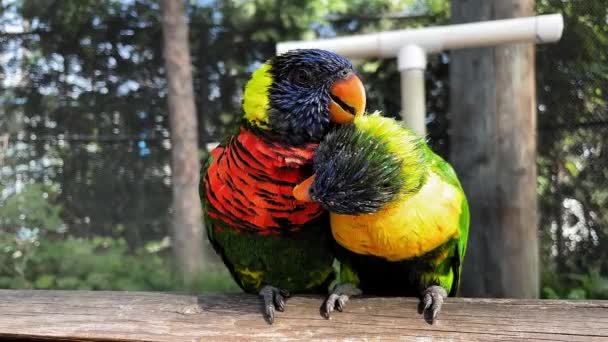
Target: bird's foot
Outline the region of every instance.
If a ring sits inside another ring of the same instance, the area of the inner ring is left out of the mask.
[[[436,320],[438,315],[441,310],[444,299],[447,298],[447,292],[442,286],[433,285],[424,290],[422,294],[422,300],[421,305],[422,309],[421,312],[424,316],[424,318],[428,323],[433,324]]]
[[[285,308],[285,301],[289,296],[289,292],[275,287],[266,285],[260,290],[259,295],[263,298],[264,304],[264,316],[269,324],[273,324],[275,315],[275,309],[281,312],[283,312]]]
[[[335,286],[332,292],[327,298],[322,305],[320,310],[321,314],[324,318],[329,319],[332,311],[336,310],[342,312],[346,303],[349,299],[350,296],[362,295],[362,291],[350,283],[346,283]]]

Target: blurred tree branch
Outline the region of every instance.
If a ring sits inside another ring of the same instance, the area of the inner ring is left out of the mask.
[[[4,161],[4,158],[9,141],[9,137],[8,133],[3,133],[1,134],[0,135],[0,165],[3,165]]]

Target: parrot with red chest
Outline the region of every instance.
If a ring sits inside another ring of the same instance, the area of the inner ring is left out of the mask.
[[[362,115],[365,109],[365,90],[352,65],[346,58],[328,51],[311,49],[293,51],[271,58],[254,72],[244,90],[242,123],[237,132],[227,138],[225,142],[212,151],[202,170],[200,192],[208,236],[215,250],[219,253],[238,285],[246,292],[259,294],[264,302],[264,315],[271,324],[275,319],[275,310],[284,311],[286,297],[291,293],[326,293],[331,282],[335,282],[334,259],[328,215],[320,204],[297,202],[292,193],[293,187],[312,175],[312,160],[315,148],[332,126],[352,122],[356,115]]]

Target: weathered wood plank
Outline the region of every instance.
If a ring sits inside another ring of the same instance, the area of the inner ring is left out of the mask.
[[[231,341],[254,340],[362,340],[465,341],[488,340],[513,341],[525,340],[550,341],[608,341],[608,301],[565,301],[449,298],[445,304],[438,323],[431,325],[425,322],[417,312],[418,299],[409,298],[355,298],[350,301],[345,312],[335,314],[330,321],[319,316],[320,297],[295,297],[288,300],[286,313],[278,313],[277,321],[270,327],[261,317],[261,306],[257,297],[243,294],[231,295],[206,295],[200,296],[181,294],[125,292],[49,291],[0,290],[0,339],[11,340],[18,338],[31,341],[43,338],[54,340],[79,341],[103,340],[188,341],[203,341],[218,340]]]

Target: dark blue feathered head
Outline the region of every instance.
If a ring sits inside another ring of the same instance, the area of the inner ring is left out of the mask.
[[[324,50],[310,49],[308,50],[293,50],[281,55],[274,57],[256,71],[247,85],[245,92],[244,104],[245,118],[249,124],[283,141],[291,143],[319,142],[326,133],[332,121],[338,123],[351,122],[356,114],[362,114],[365,108],[365,93],[362,83],[355,74],[352,64],[349,60],[337,54]]]

